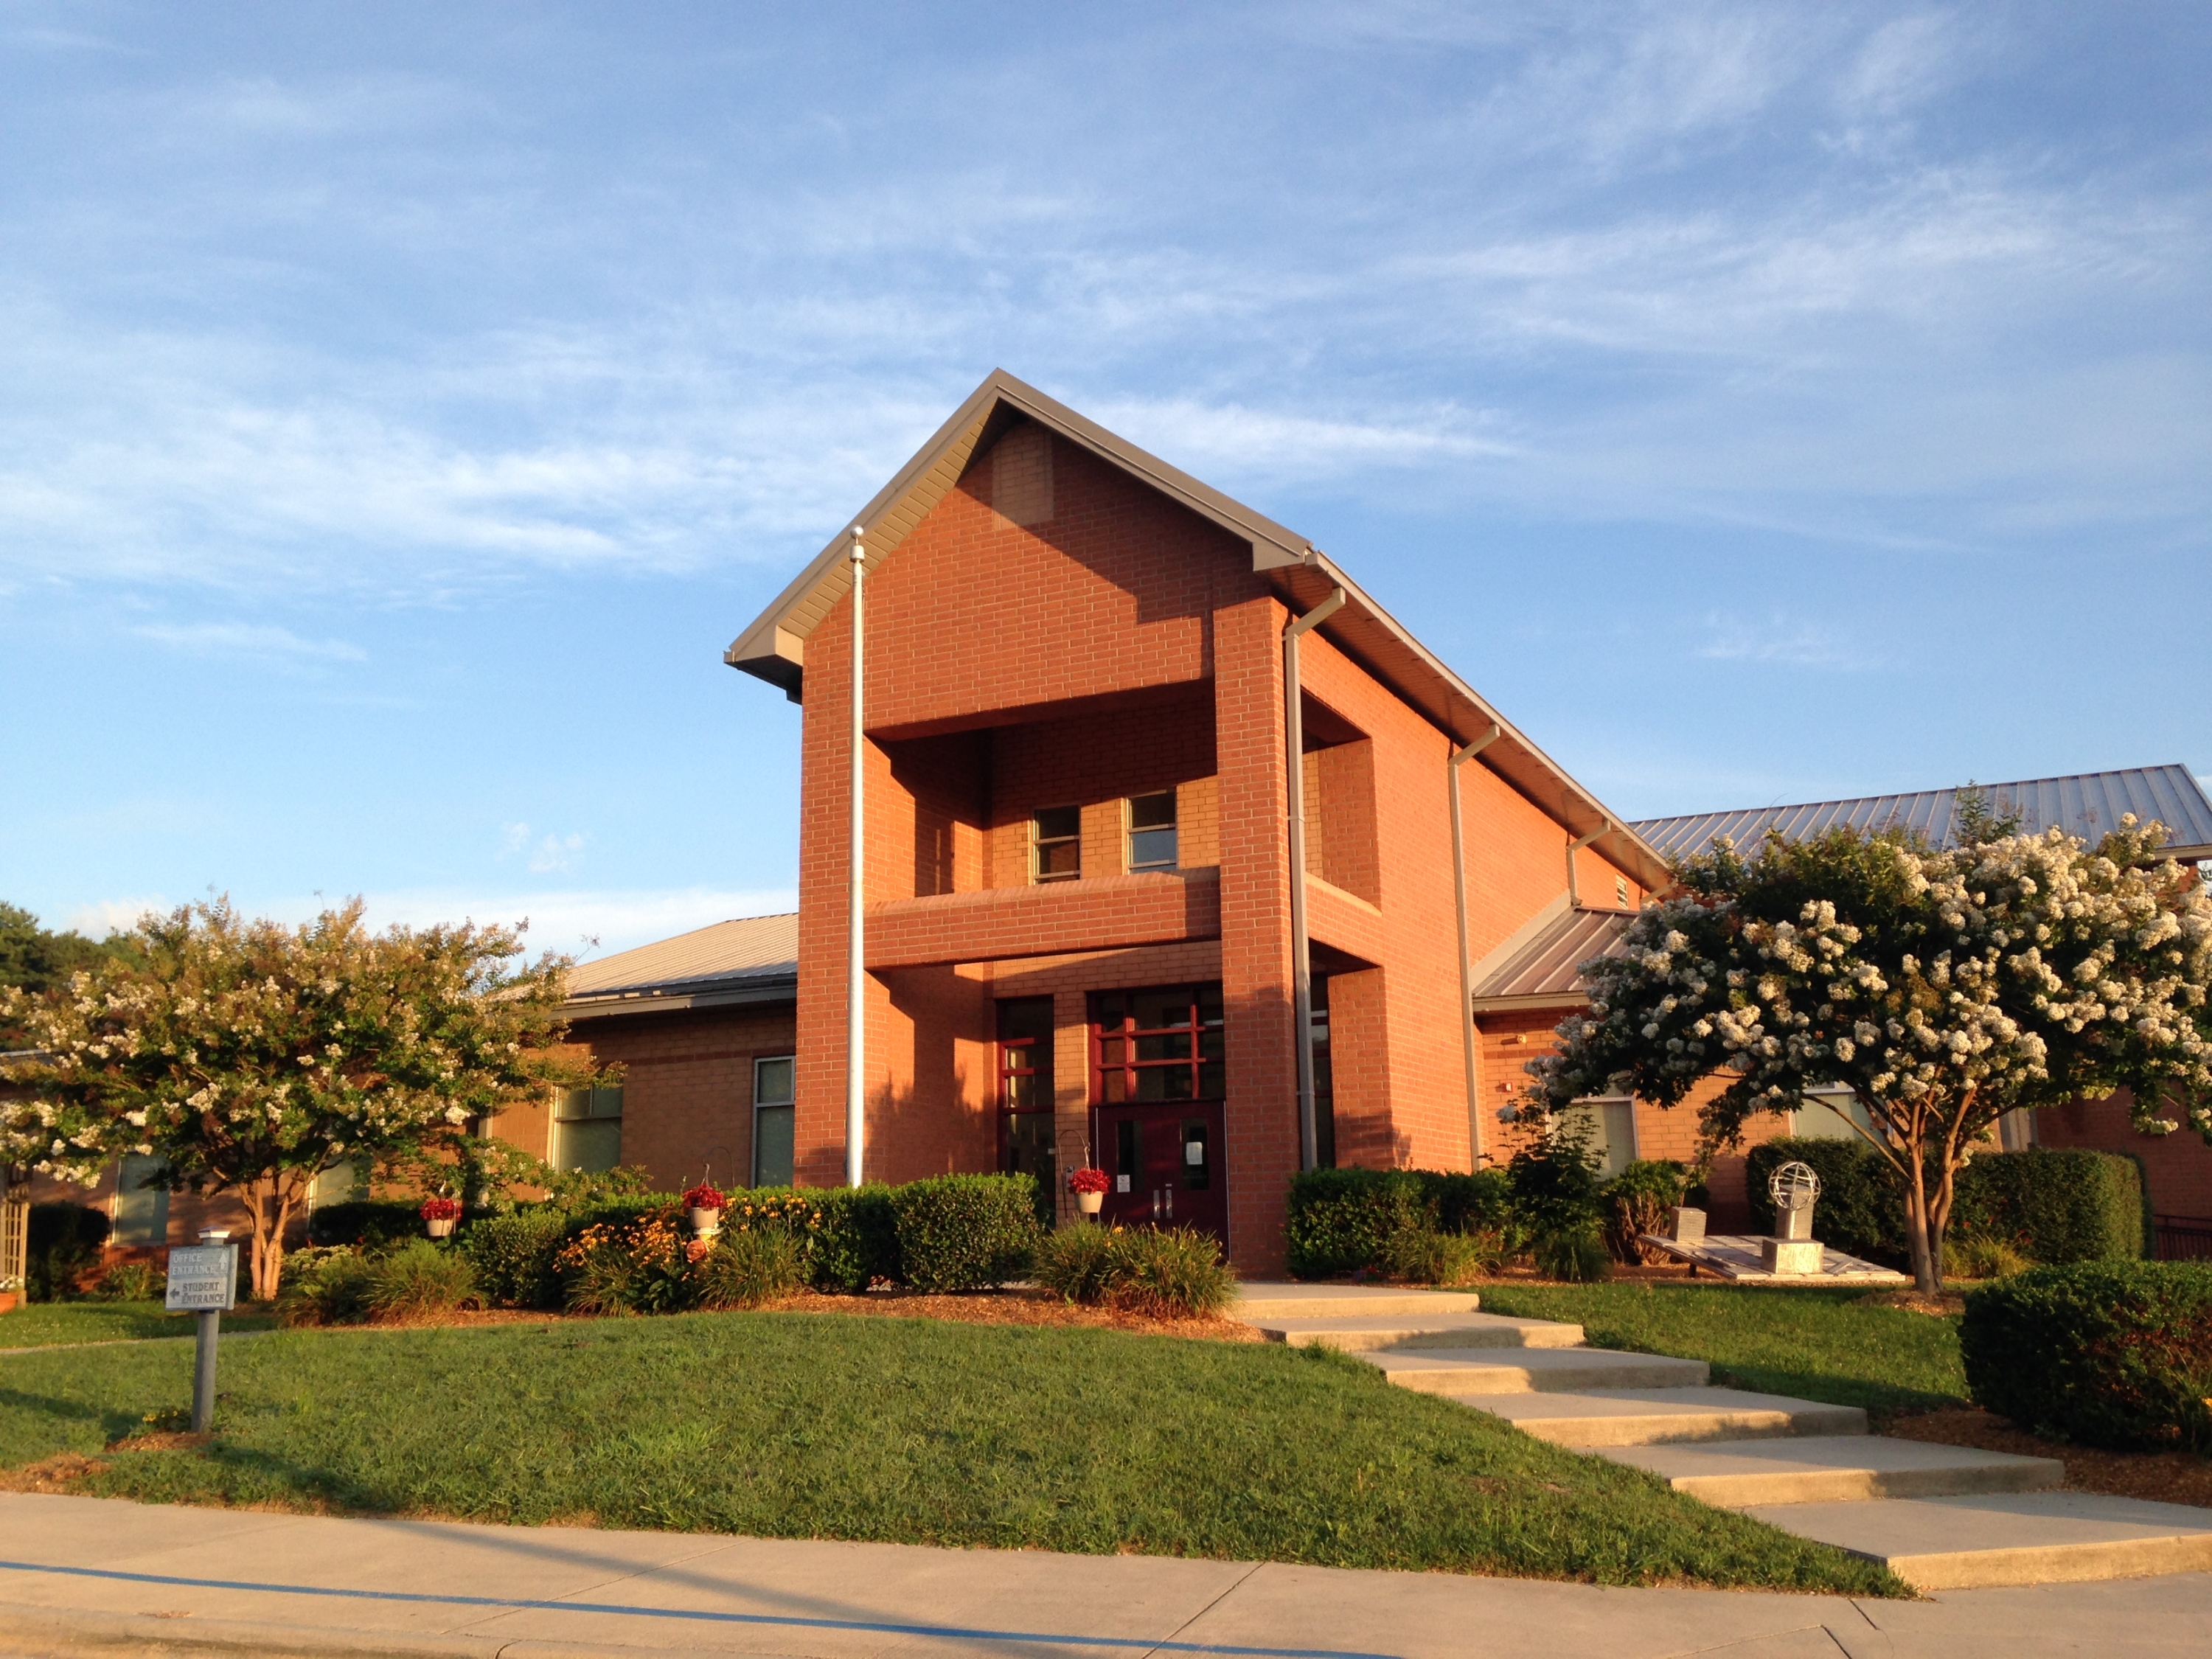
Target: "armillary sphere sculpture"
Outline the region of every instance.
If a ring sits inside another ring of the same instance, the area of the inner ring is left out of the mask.
[[[1808,1164],[1798,1160],[1781,1164],[1770,1178],[1769,1189],[1778,1212],[1811,1209],[1821,1191],[1818,1174]]]

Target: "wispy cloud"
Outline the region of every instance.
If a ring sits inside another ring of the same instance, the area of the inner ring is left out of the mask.
[[[91,938],[103,938],[111,933],[132,929],[146,915],[164,914],[174,908],[169,900],[157,894],[137,897],[122,897],[96,901],[76,907],[68,915],[66,927]]]
[[[1761,623],[1719,615],[1706,618],[1707,640],[1694,654],[1709,660],[1855,672],[1878,666],[1879,658],[1816,625],[1772,617]]]
[[[368,660],[366,651],[338,639],[309,640],[280,626],[228,623],[142,624],[130,629],[133,635],[197,656],[230,657],[279,661],[308,660],[360,662]]]
[[[504,827],[500,859],[521,858],[532,873],[566,872],[580,868],[584,860],[584,850],[588,838],[581,833],[535,835],[528,823],[514,823]]]

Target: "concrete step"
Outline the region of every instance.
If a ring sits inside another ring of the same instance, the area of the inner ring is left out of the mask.
[[[1686,1387],[1656,1389],[1608,1389],[1602,1392],[1516,1394],[1458,1396],[1463,1403],[1504,1419],[1532,1435],[1576,1449],[1812,1436],[1856,1436],[1866,1433],[1866,1414],[1860,1409],[1713,1387]]]
[[[1710,1372],[1705,1362],[1584,1347],[1550,1348],[1522,1348],[1505,1358],[1496,1349],[1446,1348],[1397,1349],[1364,1352],[1362,1357],[1382,1370],[1395,1385],[1482,1403],[1482,1396],[1525,1394],[1630,1389],[1668,1390],[1705,1384]]]
[[[1480,1308],[1480,1295],[1471,1291],[1442,1291],[1352,1285],[1261,1281],[1243,1283],[1231,1316],[1247,1320],[1410,1315],[1424,1316],[1474,1312]]]
[[[1760,1505],[1744,1511],[1782,1528],[1881,1562],[1916,1587],[1929,1590],[2106,1579],[2212,1570],[2212,1510],[2071,1492],[2044,1492],[2018,1494]],[[2125,1631],[2115,1629],[2112,1640],[2124,1645]]]
[[[1390,1349],[1562,1349],[1580,1347],[1584,1340],[1581,1326],[1477,1313],[1449,1313],[1427,1316],[1389,1313],[1346,1317],[1244,1317],[1272,1340],[1298,1346],[1322,1344],[1354,1353]]]
[[[2058,1461],[1862,1435],[1807,1436],[1740,1443],[1651,1445],[1603,1448],[1598,1455],[1656,1474],[1675,1488],[1713,1504],[1733,1507],[2040,1491],[2059,1486],[2064,1468]]]

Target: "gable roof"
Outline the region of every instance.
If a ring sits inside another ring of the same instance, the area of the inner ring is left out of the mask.
[[[872,572],[954,486],[970,461],[1020,420],[1030,420],[1102,459],[1249,545],[1254,571],[1264,574],[1292,612],[1304,614],[1342,586],[1347,601],[1318,631],[1461,745],[1498,733],[1477,759],[1535,804],[1574,838],[1595,834],[1603,850],[1648,890],[1668,884],[1667,863],[1640,836],[1417,640],[1306,538],[1180,471],[1000,369],[994,372],[851,522],[865,538],[866,570]],[[839,532],[725,652],[726,663],[782,688],[793,701],[802,701],[805,641],[849,587],[849,528]]]
[[[2172,831],[2166,851],[2181,860],[2212,859],[2212,799],[2185,764],[2170,765],[1979,785],[1993,811],[2019,811],[2024,830],[2035,833],[2054,825],[2094,843],[2130,812],[2142,823],[2156,819]],[[1791,841],[1812,837],[1839,824],[1871,831],[1898,825],[1918,830],[1938,848],[1952,843],[1959,789],[1953,788],[1640,820],[1635,827],[1649,844],[1672,862],[1703,852],[1718,835],[1727,834],[1739,848],[1755,845],[1771,825]]]
[[[574,967],[568,975],[568,998],[562,1012],[571,1019],[782,1000],[796,996],[798,959],[798,918],[794,913],[727,921]]]

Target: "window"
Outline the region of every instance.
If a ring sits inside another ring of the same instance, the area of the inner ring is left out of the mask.
[[[356,1183],[356,1166],[349,1160],[330,1164],[319,1173],[311,1189],[310,1210],[349,1201],[354,1197]]]
[[[553,1164],[559,1170],[599,1173],[612,1169],[621,1163],[623,1088],[562,1088],[556,1097]]]
[[[1128,833],[1127,870],[1133,872],[1176,869],[1178,865],[1176,794],[1172,790],[1131,798],[1127,802]]]
[[[1106,1104],[1224,1098],[1223,1010],[1218,983],[1197,986],[1101,993],[1091,998],[1095,1102]]]
[[[162,1159],[141,1154],[125,1154],[121,1159],[113,1204],[111,1243],[124,1246],[166,1246],[170,1194],[160,1183],[167,1170]]]
[[[1851,1090],[1838,1088],[1808,1091],[1794,1115],[1792,1134],[1797,1138],[1860,1141],[1859,1129],[1871,1128],[1871,1118]]]
[[[753,1185],[758,1186],[790,1186],[794,1179],[795,1057],[787,1055],[757,1059],[754,1063]]]
[[[1625,1097],[1603,1097],[1577,1101],[1570,1109],[1583,1118],[1592,1130],[1586,1146],[1597,1162],[1600,1177],[1609,1180],[1620,1174],[1637,1156],[1633,1101]]]
[[[1053,1003],[1051,997],[1002,1000],[997,1003],[1000,1104],[1001,1169],[1006,1174],[1028,1174],[1036,1178],[1040,1219],[1050,1224],[1057,1194],[1056,1137],[1054,1115]]]
[[[1032,816],[1034,854],[1033,878],[1040,884],[1079,878],[1080,872],[1080,808],[1074,806],[1039,808]]]
[[[1311,1047],[1314,1088],[1316,1164],[1321,1168],[1335,1168],[1336,1155],[1328,999],[1328,977],[1316,975],[1311,981]]]

